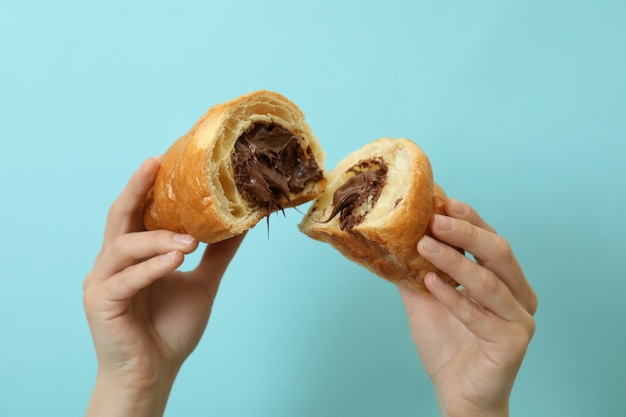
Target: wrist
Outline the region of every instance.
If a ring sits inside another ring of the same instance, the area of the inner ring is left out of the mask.
[[[508,404],[497,408],[487,409],[470,405],[450,407],[440,404],[441,417],[509,417],[509,409]]]
[[[119,417],[155,417],[163,415],[172,386],[176,376],[176,372],[147,380],[126,375],[113,375],[99,371],[87,411],[86,417],[114,416]]]
[[[508,399],[489,404],[490,405],[478,405],[476,402],[469,399],[460,397],[443,399],[437,391],[437,397],[441,414],[442,417],[509,417],[509,406]]]
[[[444,417],[509,417],[509,413],[508,409],[506,410],[479,411],[475,410],[469,411],[460,410],[453,413],[448,413],[441,409],[441,416]]]

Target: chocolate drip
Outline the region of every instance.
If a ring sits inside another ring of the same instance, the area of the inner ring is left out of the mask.
[[[275,210],[284,210],[285,206],[280,202],[285,200],[291,205],[290,195],[300,193],[312,182],[316,182],[323,178],[323,173],[320,169],[314,157],[310,148],[303,149],[302,145],[303,139],[284,128],[274,123],[256,123],[243,133],[237,140],[231,157],[237,189],[249,205],[266,210],[268,214]]]
[[[333,195],[333,209],[330,216],[325,222],[332,220],[338,214],[340,214],[340,226],[341,230],[351,229],[362,221],[375,205],[379,197],[385,183],[388,167],[386,163],[379,157],[375,157],[367,160],[361,161],[349,169],[347,173],[355,173],[352,177],[335,191]],[[353,212],[363,204],[369,205],[360,215]]]

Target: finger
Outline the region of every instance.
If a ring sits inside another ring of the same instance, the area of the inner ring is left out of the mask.
[[[493,272],[481,266],[464,256],[455,249],[428,236],[424,236],[418,244],[418,250],[421,255],[441,270],[449,275],[458,283],[463,286],[471,298],[504,319],[510,321],[515,321],[519,318],[522,308],[509,289]]]
[[[460,248],[473,255],[481,266],[493,272],[511,291],[528,312],[534,314],[537,305],[536,296],[525,276],[507,240],[481,227],[475,225],[467,221],[441,215],[435,215],[431,223],[431,231],[435,237],[451,246]]]
[[[118,273],[105,282],[106,294],[107,299],[111,301],[125,301],[135,296],[140,291],[159,279],[178,268],[184,260],[184,253],[178,250],[174,250],[164,254],[158,255],[139,263],[129,267]]]
[[[191,236],[184,234],[178,234],[170,231],[163,230],[129,233],[121,235],[106,246],[98,257],[94,266],[94,272],[91,279],[106,279],[132,265],[149,258],[176,250],[178,250],[185,254],[193,252],[198,246],[198,242]]]
[[[153,183],[160,164],[158,160],[154,158],[148,158],[141,166],[131,177],[124,189],[110,207],[104,237],[104,246],[120,235],[126,233],[144,230],[140,212],[144,201]]]
[[[397,285],[397,287],[407,314],[410,318],[414,314],[420,314],[417,310],[422,302],[423,304],[433,297],[426,291],[418,291],[403,285]]]
[[[234,237],[220,242],[212,243],[207,246],[200,262],[196,268],[190,273],[192,278],[200,282],[206,292],[215,297],[220,281],[232,259],[238,249],[246,234],[246,231],[240,235]]]
[[[448,317],[440,312],[442,308],[439,302],[429,291],[423,290],[417,290],[401,285],[397,285],[398,290],[405,308],[410,325],[412,327],[416,326],[417,331],[426,337],[431,337],[441,331],[441,328],[444,327]]]
[[[447,214],[452,217],[464,220],[478,227],[496,234],[495,229],[482,219],[482,217],[471,207],[465,203],[459,200],[451,198],[448,198],[445,203],[444,208]]]
[[[434,297],[449,310],[452,315],[457,319],[471,332],[480,338],[487,341],[493,341],[501,335],[506,334],[505,327],[507,322],[502,321],[497,315],[480,304],[472,300],[466,296],[459,290],[446,283],[435,274],[431,272],[426,275],[424,282],[427,288]]]

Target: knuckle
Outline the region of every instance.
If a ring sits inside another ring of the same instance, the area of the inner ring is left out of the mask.
[[[517,366],[523,359],[527,350],[527,348],[533,338],[534,329],[530,329],[526,324],[518,324],[517,325],[508,327],[506,341],[504,342],[506,349],[510,356],[507,361],[511,364]]]
[[[480,323],[484,318],[484,312],[482,306],[466,298],[463,303],[458,313],[459,317],[468,328],[471,328],[478,323]]]
[[[129,240],[126,236],[128,235],[122,235],[116,237],[110,244],[107,248],[107,251],[117,257],[119,255],[128,253],[130,247]]]
[[[526,331],[527,337],[527,342],[528,340],[528,344],[532,338],[533,337],[536,330],[536,323],[534,319],[530,316],[527,321],[526,325],[527,333]]]
[[[480,239],[480,231],[478,227],[466,221],[460,221],[459,224],[460,225],[459,230],[459,246],[464,247],[475,247],[478,243]]]
[[[495,277],[495,275],[488,270],[483,268],[480,268],[475,276],[475,278],[472,287],[472,292],[479,292],[482,294],[490,294],[496,297],[504,290],[504,286],[500,280]]]
[[[453,270],[459,270],[463,268],[464,264],[468,259],[456,250],[450,248],[446,251],[447,263]]]
[[[91,285],[92,280],[93,281],[92,275],[91,271],[85,278],[82,283],[82,290],[84,295],[87,292]]]
[[[528,298],[526,309],[529,313],[530,315],[534,315],[536,312],[538,308],[538,298],[535,292],[531,289],[530,290],[530,294]]]
[[[521,346],[526,346],[529,344],[533,337],[536,329],[536,325],[535,321],[530,314],[526,314],[522,319],[512,330],[512,335],[511,339],[517,344]]]
[[[109,209],[108,213],[109,217],[114,217],[120,214],[124,211],[123,209],[123,205],[121,200],[118,196],[113,202],[109,208]]]
[[[494,235],[494,250],[496,253],[497,257],[501,257],[504,258],[509,259],[513,258],[513,251],[511,246],[509,242],[504,238],[498,235]]]
[[[89,314],[93,307],[96,303],[98,299],[98,294],[97,290],[94,286],[90,285],[85,287],[84,287],[82,300],[86,313]]]
[[[476,228],[472,224],[465,222],[463,224],[463,230],[464,238],[466,242],[472,242],[476,240],[477,238],[477,232]]]

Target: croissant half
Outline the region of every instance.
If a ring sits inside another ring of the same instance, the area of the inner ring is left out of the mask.
[[[384,138],[375,140],[344,158],[328,175],[328,183],[323,193],[315,199],[299,226],[302,232],[314,239],[329,243],[349,259],[367,268],[376,274],[394,283],[420,290],[424,289],[423,279],[428,271],[435,271],[446,281],[456,285],[452,279],[419,255],[416,244],[428,231],[429,220],[434,213],[444,213],[443,206],[446,196],[442,189],[434,183],[431,165],[425,153],[412,140]]]
[[[263,90],[247,94],[211,108],[194,125],[189,132],[178,139],[166,152],[153,186],[144,204],[143,220],[147,230],[164,229],[190,234],[200,241],[211,243],[243,233],[272,212],[295,206],[311,200],[321,193],[325,186],[324,153],[300,109],[291,101],[279,94]]]

